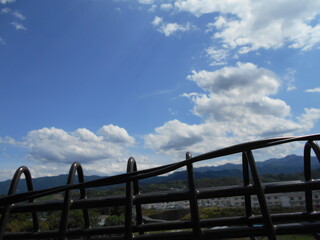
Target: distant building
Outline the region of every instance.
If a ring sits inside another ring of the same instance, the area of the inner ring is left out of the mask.
[[[305,204],[305,192],[293,192],[291,193],[284,193],[266,194],[265,196],[269,207],[275,206],[284,207],[303,207]],[[210,206],[219,207],[241,207],[245,205],[245,196],[234,196],[232,197],[213,198],[207,199],[199,199],[198,201],[199,207],[212,207]],[[143,205],[143,208],[150,209],[182,209],[189,208],[189,200],[183,201],[168,202],[158,203],[152,203]],[[314,206],[320,206],[320,191],[313,191],[313,202]],[[252,207],[257,208],[260,206],[258,200],[256,196],[251,196],[251,201]]]

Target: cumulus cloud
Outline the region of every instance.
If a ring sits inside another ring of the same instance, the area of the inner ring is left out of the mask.
[[[112,159],[108,159],[105,161],[96,161],[86,162],[80,161],[81,166],[82,165],[84,173],[87,176],[93,175],[108,176],[126,172],[126,167],[129,156],[129,154],[118,159],[118,161],[112,161]],[[48,161],[43,164],[32,164],[32,162],[28,163],[28,167],[33,177],[35,178],[47,176],[56,176],[62,174],[68,174],[69,168],[74,161],[67,162],[66,164],[61,164],[61,162]],[[149,156],[137,154],[134,156],[137,162],[137,166],[139,170],[145,169],[158,166],[161,164],[161,159],[156,156],[149,157]],[[0,169],[0,182],[8,179],[12,179],[15,169]],[[17,164],[16,168],[20,167]]]
[[[312,88],[314,89],[310,89],[304,90],[307,92],[311,93],[320,92],[320,88]]]
[[[134,144],[135,140],[133,137],[129,136],[129,135],[125,129],[111,124],[109,125],[103,126],[98,132],[103,138],[105,141],[122,144],[126,145],[130,145]]]
[[[312,1],[287,0],[279,2],[275,0],[269,1],[256,1],[252,0],[236,1],[231,1],[219,0],[215,1],[209,0],[201,0],[197,1],[189,0],[179,0],[175,2],[175,7],[180,11],[186,11],[191,13],[198,17],[204,14],[212,13],[219,14],[209,26],[215,28],[214,38],[222,41],[224,45],[232,49],[237,48],[239,53],[245,53],[262,48],[267,49],[273,48],[274,49],[287,45],[292,48],[298,48],[304,50],[308,50],[318,45],[320,41],[320,24],[312,22],[320,15],[320,1]]]
[[[0,143],[16,145],[22,145],[28,149],[28,157],[32,160],[49,163],[70,163],[74,161],[78,161],[85,163],[95,162],[99,160],[112,160],[116,162],[120,159],[123,159],[127,147],[131,146],[135,143],[135,139],[129,135],[125,129],[111,124],[102,127],[96,134],[85,128],[80,128],[72,132],[68,132],[54,127],[35,130],[30,131],[24,139],[24,141],[19,143],[10,137],[2,138],[0,139]]]
[[[202,137],[200,133],[202,132],[202,126],[196,125],[189,125],[181,122],[177,120],[173,120],[168,122],[164,125],[155,129],[156,134],[150,134],[145,137],[146,142],[146,146],[152,148],[157,141],[157,148],[161,149],[162,151],[170,153],[172,149],[179,151],[184,149],[184,147],[193,144],[197,142],[202,141]]]
[[[280,99],[273,97],[279,89],[280,85],[280,81],[276,74],[267,69],[259,67],[251,63],[237,63],[237,65],[232,67],[225,67],[212,72],[204,70],[195,72],[194,70],[188,79],[193,81],[201,88],[203,92],[185,94],[183,96],[190,98],[194,106],[192,112],[203,120],[203,123],[196,125],[190,125],[176,120],[167,122],[163,126],[156,128],[154,133],[150,134],[145,137],[146,146],[162,153],[175,154],[181,155],[181,152],[190,151],[201,153],[217,148],[251,140],[300,133],[312,129],[316,121],[320,119],[320,109],[310,109],[306,108],[304,113],[296,119],[292,116],[290,107],[287,103]]]
[[[320,109],[312,108],[305,108],[305,113],[298,117],[298,118],[302,124],[303,124],[304,128],[308,129],[312,129],[313,128],[316,121],[320,119]]]

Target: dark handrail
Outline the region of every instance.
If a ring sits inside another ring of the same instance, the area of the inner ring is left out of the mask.
[[[85,182],[82,168],[80,164],[76,162],[71,165],[68,178],[67,185],[37,191],[33,190],[31,174],[26,167],[20,167],[12,180],[8,195],[0,198],[0,239],[40,239],[47,238],[62,239],[78,236],[93,239],[92,236],[108,234],[122,234],[122,237],[108,237],[108,239],[210,239],[234,237],[248,237],[253,240],[257,236],[266,236],[270,239],[275,239],[278,234],[286,234],[312,233],[315,239],[319,239],[320,219],[320,212],[314,211],[313,198],[313,191],[320,189],[320,179],[312,179],[311,172],[311,150],[320,162],[320,149],[315,141],[320,140],[320,134],[303,136],[275,138],[244,143],[217,150],[193,157],[190,153],[186,153],[186,160],[158,167],[138,171],[136,162],[133,157],[129,158],[127,166],[127,173],[121,174],[92,181]],[[279,183],[265,184],[261,182],[252,151],[254,150],[297,141],[306,141],[304,152],[304,181],[295,181]],[[242,152],[243,185],[217,188],[196,188],[193,163]],[[161,202],[179,201],[188,200],[190,208],[191,220],[147,223],[143,223],[141,204]],[[245,215],[238,217],[211,219],[200,219],[198,200],[231,196],[243,196]],[[155,193],[140,193],[139,186],[139,180],[152,177],[171,172],[182,167],[187,167],[187,190],[172,191]],[[277,214],[271,213],[266,198],[266,194],[275,193],[296,192],[305,192],[305,212]],[[116,226],[97,228],[91,228],[88,209],[99,207],[118,206],[125,206],[125,222],[123,226]],[[33,217],[33,232],[5,233],[10,213],[31,212]],[[115,185],[121,183],[126,185],[126,192],[124,196],[108,196],[98,199],[87,199],[86,189],[96,187]],[[38,214],[42,211],[61,211],[59,230],[40,232]],[[84,228],[79,229],[68,229],[67,224],[70,209],[83,209]],[[64,200],[52,202],[32,202],[35,199],[64,191]],[[16,194],[16,190],[21,174],[25,175],[28,188],[28,192]],[[253,216],[252,201],[251,196],[256,196],[261,210],[261,215]],[[80,199],[71,201],[70,190],[80,190]],[[148,234],[147,231],[172,230],[181,230],[188,229],[192,231],[170,232]],[[226,228],[214,229],[206,229],[210,227],[226,225]],[[76,172],[79,180],[77,184],[73,182]],[[135,207],[135,224],[133,221]],[[250,174],[253,182],[250,184]]]
[[[36,191],[32,191],[25,193],[17,194],[12,196],[0,197],[0,205],[6,205],[10,204],[24,201],[41,197],[52,194],[58,193],[63,191],[81,188],[89,188],[96,187],[107,186],[124,183],[130,181],[138,180],[155,176],[163,174],[170,172],[187,165],[189,163],[194,163],[200,161],[221,157],[252,150],[278,145],[292,142],[297,141],[311,141],[320,140],[320,134],[313,134],[315,135],[310,135],[298,137],[290,137],[274,138],[270,139],[251,142],[240,144],[225,148],[214,151],[188,159],[183,161],[162,166],[134,172],[124,174],[120,174],[116,176],[107,177],[97,180],[76,184],[71,184],[67,186],[61,186],[43,190]]]

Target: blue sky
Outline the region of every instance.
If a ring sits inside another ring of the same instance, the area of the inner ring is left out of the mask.
[[[319,133],[320,105],[320,54],[320,1],[285,0],[281,1],[170,0],[166,1],[148,0],[131,1],[119,0],[96,0],[44,1],[0,0],[0,180],[8,179],[20,165],[28,166],[34,176],[55,175],[67,172],[72,161],[81,161],[87,174],[109,175],[124,171],[127,158],[134,155],[141,169],[183,159],[185,151],[190,151],[195,155],[234,144],[263,138]],[[292,153],[301,154],[301,149],[294,145],[283,150],[273,149],[263,153],[261,157],[282,156]],[[219,159],[212,164],[219,164],[237,159]]]

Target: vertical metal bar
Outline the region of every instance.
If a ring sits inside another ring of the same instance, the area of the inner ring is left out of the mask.
[[[311,146],[309,142],[308,141],[305,145],[304,152],[304,177],[306,182],[311,181],[312,178],[311,173]],[[309,213],[313,212],[313,202],[312,195],[313,195],[311,190],[306,190],[305,193],[305,202],[306,212]]]
[[[132,231],[132,216],[133,196],[133,181],[128,181],[126,184],[126,195],[125,214],[125,224],[124,235],[125,239],[129,239],[128,240],[133,238]],[[133,157],[131,157],[128,159],[127,168],[127,173],[133,172],[134,167],[134,163],[135,161]]]
[[[311,150],[312,148],[314,152],[319,162],[320,162],[320,150],[319,145],[312,141],[308,141],[305,145],[304,152],[304,173],[305,181],[311,181],[312,178],[311,173]],[[307,213],[309,213],[313,212],[313,200],[312,191],[308,190],[306,192],[305,190],[305,195],[306,209]],[[320,234],[319,232],[313,234],[314,239],[320,240]]]
[[[197,197],[197,191],[195,185],[195,181],[194,176],[193,167],[192,163],[188,164],[187,165],[188,182],[189,192],[189,200],[191,217],[194,239],[200,239],[202,234],[201,230],[199,212]],[[188,159],[192,158],[192,157],[191,153],[187,152],[186,155],[186,159]]]
[[[135,205],[136,211],[136,223],[137,225],[141,225],[143,223],[143,219],[142,214],[141,204],[137,204]],[[140,194],[139,185],[138,179],[133,182],[133,191],[134,197]],[[133,171],[137,171],[137,165],[135,159],[134,162]],[[140,236],[141,235],[145,233],[143,231],[139,231]]]
[[[63,208],[61,214],[59,228],[59,235],[58,239],[61,240],[65,239],[67,228],[71,199],[70,192],[69,190],[65,191],[65,192]],[[69,172],[67,181],[67,185],[75,183],[74,182],[74,176],[77,171],[78,175],[79,182],[84,182],[84,177],[82,167],[80,163],[76,162],[73,162],[71,166]],[[83,213],[85,228],[89,228],[90,227],[89,214],[87,209],[83,209]],[[86,194],[85,189],[81,188],[80,189],[80,198],[86,198]]]
[[[60,240],[64,240],[66,235],[67,228],[67,224],[69,215],[70,201],[71,201],[70,192],[68,189],[66,192],[65,190],[64,201],[63,206],[60,218],[59,230],[58,239]],[[67,185],[73,183],[74,177],[74,163],[73,163],[70,168],[68,177],[67,181]]]
[[[245,157],[245,153],[242,153],[242,158],[243,176],[243,184],[245,187],[250,186],[250,182],[249,167],[247,158]],[[251,195],[246,194],[244,197],[245,197],[245,210],[246,216],[248,219],[251,215],[252,217],[252,210],[251,199]]]
[[[256,167],[255,161],[253,155],[251,151],[246,151],[248,152],[244,152],[244,157],[248,160],[254,184],[254,187],[256,191],[258,200],[259,202],[262,215],[265,222],[265,230],[266,228],[268,234],[268,238],[271,240],[275,240],[276,239],[275,228],[272,222],[266,199],[264,193],[264,188],[261,182],[259,174]]]
[[[245,155],[245,153],[242,153],[242,159],[243,177],[243,183],[244,187],[247,187],[251,185],[250,183],[250,179],[249,166],[248,161]],[[247,219],[252,216],[252,208],[251,199],[251,195],[247,194],[244,195],[245,201],[245,215]],[[250,237],[251,240],[256,240],[256,237]],[[252,227],[252,224],[251,225]]]
[[[84,228],[86,229],[90,228],[90,217],[89,212],[87,208],[86,208],[82,209],[82,210],[84,222]],[[78,181],[79,183],[83,183],[84,181],[84,175],[82,166],[79,163],[77,166]],[[86,199],[87,197],[86,189],[82,187],[80,189],[80,199]],[[90,236],[89,236],[85,238],[88,239],[90,239]]]
[[[28,168],[24,166],[20,166],[16,171],[12,180],[9,188],[8,195],[12,195],[16,193],[17,187],[20,180],[22,174],[26,175],[25,176],[28,191],[32,191],[34,190],[32,180],[31,174]],[[4,210],[1,216],[0,223],[0,239],[3,239],[4,234],[9,218],[11,210],[13,204],[11,205],[5,206]],[[38,215],[36,212],[32,212],[33,227],[33,231],[35,232],[39,231],[39,222]],[[29,202],[33,202],[33,199],[29,201]]]
[[[5,232],[8,221],[10,214],[11,209],[11,205],[7,206],[6,206],[1,216],[0,223],[0,239],[3,239],[4,233]]]
[[[317,240],[320,240],[320,234],[318,233],[313,233],[313,238]]]

